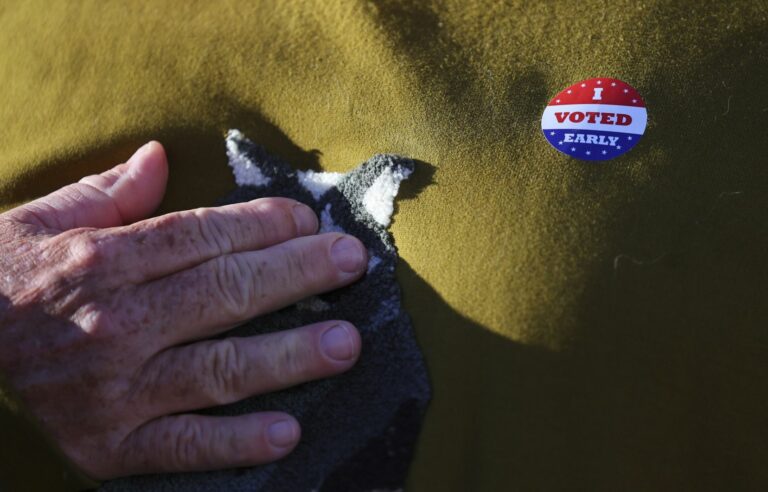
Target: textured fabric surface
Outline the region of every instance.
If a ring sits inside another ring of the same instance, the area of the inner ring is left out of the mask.
[[[358,237],[368,249],[369,265],[365,277],[349,287],[305,300],[292,307],[256,319],[222,336],[250,336],[331,319],[348,320],[359,329],[364,350],[356,366],[346,374],[275,393],[252,398],[210,411],[217,415],[235,415],[259,411],[285,411],[296,417],[302,425],[302,443],[287,457],[271,465],[229,471],[148,476],[111,481],[99,489],[105,492],[134,491],[233,491],[266,492],[395,490],[404,487],[408,467],[430,393],[426,370],[408,317],[401,307],[400,292],[395,277],[397,253],[390,234],[386,230],[390,215],[381,216],[373,204],[391,207],[401,179],[411,174],[414,164],[410,159],[385,155],[375,156],[349,173],[332,176],[334,185],[318,186],[329,181],[320,174],[299,172],[233,130],[227,140],[229,161],[241,185],[221,203],[243,202],[266,196],[287,196],[311,205],[320,219],[320,232],[343,231]],[[392,187],[379,186],[387,180]]]
[[[404,185],[392,229],[401,259],[397,272],[435,390],[410,472],[409,490],[585,489],[590,490],[765,489],[768,484],[768,334],[768,258],[768,166],[768,21],[764,1],[703,2],[653,0],[510,2],[448,0],[249,2],[73,2],[36,0],[0,3],[0,202],[8,207],[109,166],[151,137],[161,140],[168,149],[172,169],[165,211],[210,204],[232,188],[221,139],[228,128],[237,127],[298,168],[341,172],[377,153],[406,154],[424,163]],[[647,104],[649,125],[640,144],[621,158],[600,164],[575,161],[553,150],[539,131],[541,114],[551,96],[576,81],[598,76],[616,77],[636,87]]]

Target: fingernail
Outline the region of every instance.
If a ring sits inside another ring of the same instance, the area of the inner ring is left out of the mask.
[[[318,221],[316,215],[312,209],[305,205],[300,203],[298,203],[293,206],[293,216],[300,234],[314,234],[318,228]]]
[[[340,361],[348,361],[354,357],[354,343],[350,332],[350,328],[345,325],[337,325],[332,327],[322,334],[320,341],[322,351],[330,358]]]
[[[295,443],[297,435],[296,423],[288,420],[281,420],[270,425],[267,432],[270,443],[277,447],[287,447],[292,445]]]
[[[357,273],[362,269],[365,259],[365,254],[361,243],[357,240],[347,236],[336,239],[331,248],[331,257],[336,266],[341,270],[348,273]]]

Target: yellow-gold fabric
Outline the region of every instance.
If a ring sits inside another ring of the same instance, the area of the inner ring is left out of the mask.
[[[410,1],[104,1],[22,0],[0,2],[0,206],[7,208],[114,165],[147,139],[163,142],[171,164],[170,184],[161,212],[208,205],[234,186],[226,161],[223,135],[234,127],[297,166],[344,172],[377,152],[401,153],[420,160],[416,174],[406,183],[392,229],[403,262],[398,274],[430,371],[434,393],[411,472],[408,490],[754,490],[768,488],[768,97],[768,7],[761,1],[574,0],[545,2],[440,0]],[[577,161],[555,151],[540,134],[540,116],[550,97],[575,81],[600,76],[620,78],[635,87],[645,98],[650,123],[641,142],[626,155],[603,163]],[[56,460],[10,452],[4,439],[0,469],[29,490],[56,490]],[[11,412],[5,412],[0,427],[16,428]]]

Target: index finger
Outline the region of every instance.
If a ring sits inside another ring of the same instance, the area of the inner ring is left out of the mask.
[[[141,283],[193,267],[219,256],[238,252],[263,249],[297,237],[315,234],[318,228],[318,216],[307,206],[294,200],[285,198],[263,198],[257,200],[218,207],[202,208],[167,214],[122,227],[96,230],[91,233],[107,254],[122,282]]]

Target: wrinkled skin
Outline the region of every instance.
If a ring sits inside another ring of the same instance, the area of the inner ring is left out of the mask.
[[[99,480],[137,473],[203,470],[252,465],[279,459],[296,447],[301,428],[293,417],[276,411],[233,417],[210,417],[189,412],[346,371],[355,363],[361,349],[357,329],[343,321],[329,321],[261,336],[203,341],[248,319],[355,281],[365,272],[366,252],[359,240],[337,233],[317,234],[317,218],[309,208],[290,199],[272,198],[215,208],[191,210],[147,219],[163,197],[168,171],[164,149],[155,141],[140,148],[128,162],[0,215],[0,371],[67,456],[89,476]]]

